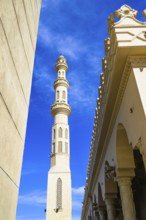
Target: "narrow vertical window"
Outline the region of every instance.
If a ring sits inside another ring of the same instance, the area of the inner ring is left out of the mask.
[[[61,153],[62,153],[62,142],[60,140],[58,143],[58,152]]]
[[[62,128],[60,126],[59,129],[58,134],[61,139],[62,136]]]
[[[68,143],[66,141],[65,146],[65,153],[68,154]]]
[[[55,143],[53,143],[53,147],[52,152],[54,155],[55,151]]]
[[[65,132],[65,138],[68,139],[68,129],[66,127]]]
[[[64,90],[62,93],[62,97],[65,101],[66,97],[66,92]]]
[[[59,99],[59,91],[57,91],[57,99]]]
[[[61,178],[58,178],[57,183],[57,198],[56,205],[57,207],[55,208],[60,209],[62,208],[62,182]]]
[[[53,137],[55,140],[56,136],[56,132],[54,128],[53,133]]]

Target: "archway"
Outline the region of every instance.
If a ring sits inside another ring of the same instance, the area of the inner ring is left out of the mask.
[[[133,180],[132,181],[132,187],[133,191],[134,199],[136,210],[136,216],[138,220],[145,220],[146,216],[146,208],[145,210],[146,204],[146,173],[142,156],[139,149],[137,148],[136,147],[133,151],[135,164],[135,176]]]
[[[124,214],[124,220],[130,220],[128,219],[136,220],[135,204],[134,203],[132,187],[132,180],[135,175],[135,166],[133,152],[132,147],[129,143],[127,134],[125,129],[123,125],[121,124],[120,124],[117,126],[116,147],[117,165],[117,169],[116,174],[117,172],[117,177],[118,185],[120,190],[120,194],[122,206],[123,216]]]

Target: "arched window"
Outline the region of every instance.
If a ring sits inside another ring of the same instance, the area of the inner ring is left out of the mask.
[[[61,209],[62,207],[62,182],[61,178],[58,178],[57,183],[57,198],[56,205],[57,207],[55,208]]]
[[[59,99],[59,91],[57,91],[57,99]]]
[[[66,92],[64,90],[62,93],[62,97],[65,101],[66,97]]]
[[[58,152],[61,153],[62,153],[62,142],[60,140],[58,143]]]
[[[65,146],[65,153],[68,154],[68,143],[66,141]]]
[[[62,128],[60,126],[59,129],[58,134],[61,139],[62,136]]]
[[[65,132],[65,138],[68,139],[68,129],[66,127]]]

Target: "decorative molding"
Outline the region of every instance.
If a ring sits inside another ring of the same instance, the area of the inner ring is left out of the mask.
[[[113,180],[116,176],[115,167],[114,166],[110,166],[108,161],[106,161],[105,166],[105,176],[106,180],[108,180],[112,178]]]
[[[54,88],[55,90],[57,86],[65,86],[68,90],[69,86],[68,80],[67,80],[63,78],[58,78],[58,79],[54,81]]]
[[[124,17],[128,17],[127,16],[132,18],[136,18],[138,12],[130,7],[131,6],[125,5],[123,5],[119,10],[115,11],[115,13],[114,14],[120,19]]]

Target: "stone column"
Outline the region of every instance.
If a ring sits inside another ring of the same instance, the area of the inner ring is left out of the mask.
[[[122,178],[118,178],[118,184],[120,189],[120,193],[122,202],[122,209],[124,217],[124,220],[136,220],[136,218],[135,205],[133,199],[133,194],[131,186],[131,178],[129,177],[120,177]]]
[[[115,199],[113,198],[109,198],[105,199],[105,201],[107,210],[108,220],[115,220],[115,210],[116,212],[115,207]]]
[[[99,210],[99,214],[100,220],[106,220],[106,211],[105,207],[100,207]]]

